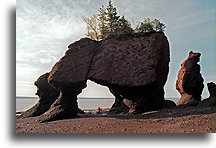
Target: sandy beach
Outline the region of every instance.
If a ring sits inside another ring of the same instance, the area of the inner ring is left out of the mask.
[[[114,115],[92,114],[88,114],[80,115],[76,118],[69,119],[65,119],[51,122],[41,123],[37,121],[37,117],[34,117],[16,120],[16,133],[215,133],[215,116],[216,108],[204,108],[200,109],[196,108],[188,108],[186,109],[177,109],[157,111],[150,112],[139,115]]]

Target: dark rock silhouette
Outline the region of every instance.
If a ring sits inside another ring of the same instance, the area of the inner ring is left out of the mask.
[[[164,109],[168,109],[176,107],[176,105],[174,101],[169,100],[165,100],[165,102],[163,108]]]
[[[82,38],[82,39],[73,43],[68,46],[68,49],[65,54],[53,67],[51,71],[48,79],[49,83],[53,85],[56,89],[60,90],[66,87],[72,87],[71,92],[75,91],[73,87],[77,88],[81,90],[86,87],[86,83],[90,69],[90,68],[95,50],[98,50],[99,45],[100,47],[100,42],[94,41],[88,38]]]
[[[135,114],[145,112],[150,110],[154,110],[162,108],[164,101],[164,90],[163,88],[167,79],[169,68],[169,45],[167,39],[163,33],[151,33],[137,36],[125,36],[113,37],[103,41],[100,46],[100,50],[97,50],[93,59],[88,77],[91,80],[99,84],[107,86],[117,95],[114,96],[122,96],[116,99],[115,103],[111,109],[112,112],[115,107],[116,109],[116,104],[120,104],[119,109],[121,109],[117,112],[125,112],[124,104],[128,106],[129,110],[128,114]],[[124,108],[123,110],[120,108]]]
[[[41,115],[42,114],[47,111],[50,107],[55,101],[58,97],[59,95],[59,91],[57,90],[49,84],[47,79],[49,75],[49,73],[46,73],[42,75],[34,82],[35,86],[37,86],[37,91],[36,95],[40,96],[39,97],[39,100],[37,104],[36,104],[31,108],[21,114],[18,118],[32,117]]]
[[[195,53],[191,51],[190,52],[188,57],[181,65],[181,69],[180,69],[178,74],[178,78],[176,82],[176,88],[179,92],[181,96],[180,100],[177,103],[177,105],[183,105],[187,104],[191,106],[196,106],[201,100],[201,96],[204,86],[203,81],[204,81],[200,72],[200,65],[197,64],[199,61],[201,53]]]
[[[164,93],[164,86],[166,82],[169,69],[169,45],[166,36],[162,33],[154,32],[144,34],[122,35],[111,37],[102,41],[94,41],[88,38],[84,38],[68,46],[68,49],[65,54],[53,67],[48,77],[48,81],[54,88],[60,92],[59,96],[47,111],[38,118],[42,122],[55,120],[70,117],[74,117],[78,114],[77,96],[86,86],[87,79],[109,88],[116,98],[115,102],[110,111],[112,113],[120,113],[135,114],[153,110],[161,109],[165,106]]]
[[[115,96],[115,101],[110,110],[109,111],[110,114],[127,114],[129,110],[129,108],[126,104],[128,103],[123,102],[124,98],[116,93],[112,90],[110,88],[110,92]]]
[[[39,121],[42,122],[47,121],[51,121],[60,119],[69,118],[77,116],[78,113],[77,96],[80,92],[77,91],[79,90],[74,91],[70,91],[71,87],[69,87],[67,88],[69,89],[65,88],[62,89],[58,98],[51,106],[50,109],[39,117]]]
[[[209,98],[203,100],[199,103],[197,107],[203,108],[201,107],[205,108],[212,107],[216,106],[216,84],[212,82],[207,84],[209,93],[210,94]]]
[[[47,111],[48,111],[51,106],[58,98],[60,94],[60,91],[57,90],[52,86],[48,83],[48,79],[49,73],[45,73],[36,80],[34,84],[37,86],[37,90],[36,95],[38,95],[39,99],[39,100],[34,106],[27,110],[21,113],[21,115],[17,117],[20,118],[22,118],[38,116],[41,115]],[[84,111],[83,111],[77,107],[77,109],[76,107],[77,113],[84,114]]]

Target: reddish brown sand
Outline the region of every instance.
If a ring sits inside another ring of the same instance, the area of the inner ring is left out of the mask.
[[[16,119],[16,133],[215,133],[215,108],[197,109],[192,108],[190,109],[179,109],[167,110],[155,112],[151,112],[140,115],[112,115],[90,114],[82,115],[76,118],[71,119],[67,119],[49,122],[44,123],[40,123],[37,121],[37,117],[28,118],[24,119]]]

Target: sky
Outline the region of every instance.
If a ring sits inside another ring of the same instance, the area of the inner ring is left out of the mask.
[[[52,67],[64,54],[69,44],[74,42],[85,36],[87,31],[85,22],[82,19],[83,16],[88,17],[98,13],[98,9],[103,5],[106,6],[109,0],[17,0],[16,7],[16,96],[35,96],[36,88],[34,85],[34,81],[41,75],[50,71]],[[203,99],[209,96],[206,84],[211,81],[215,82],[216,78],[215,59],[215,22],[216,18],[215,5],[215,0],[111,0],[116,8],[119,15],[123,15],[129,20],[130,20],[133,27],[140,22],[147,18],[156,18],[166,24],[165,35],[167,36],[170,46],[170,69],[165,87],[165,98],[179,98],[180,96],[178,92],[175,88],[175,84],[178,72],[180,68],[180,64],[187,58],[189,51],[200,52],[201,54],[200,65],[205,87],[202,95]],[[101,97],[105,98],[113,97],[106,87],[95,84],[94,82],[88,81],[87,86],[79,96],[80,97]]]

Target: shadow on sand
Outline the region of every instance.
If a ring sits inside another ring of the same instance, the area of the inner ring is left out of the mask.
[[[209,114],[216,113],[216,109],[215,107],[207,108],[203,108],[190,107],[186,108],[177,108],[162,110],[157,111],[147,112],[141,115],[109,115],[93,114],[88,115],[88,114],[78,116],[81,118],[101,117],[111,117],[119,119],[151,119],[168,118],[173,118],[182,117],[190,115],[198,115]]]

